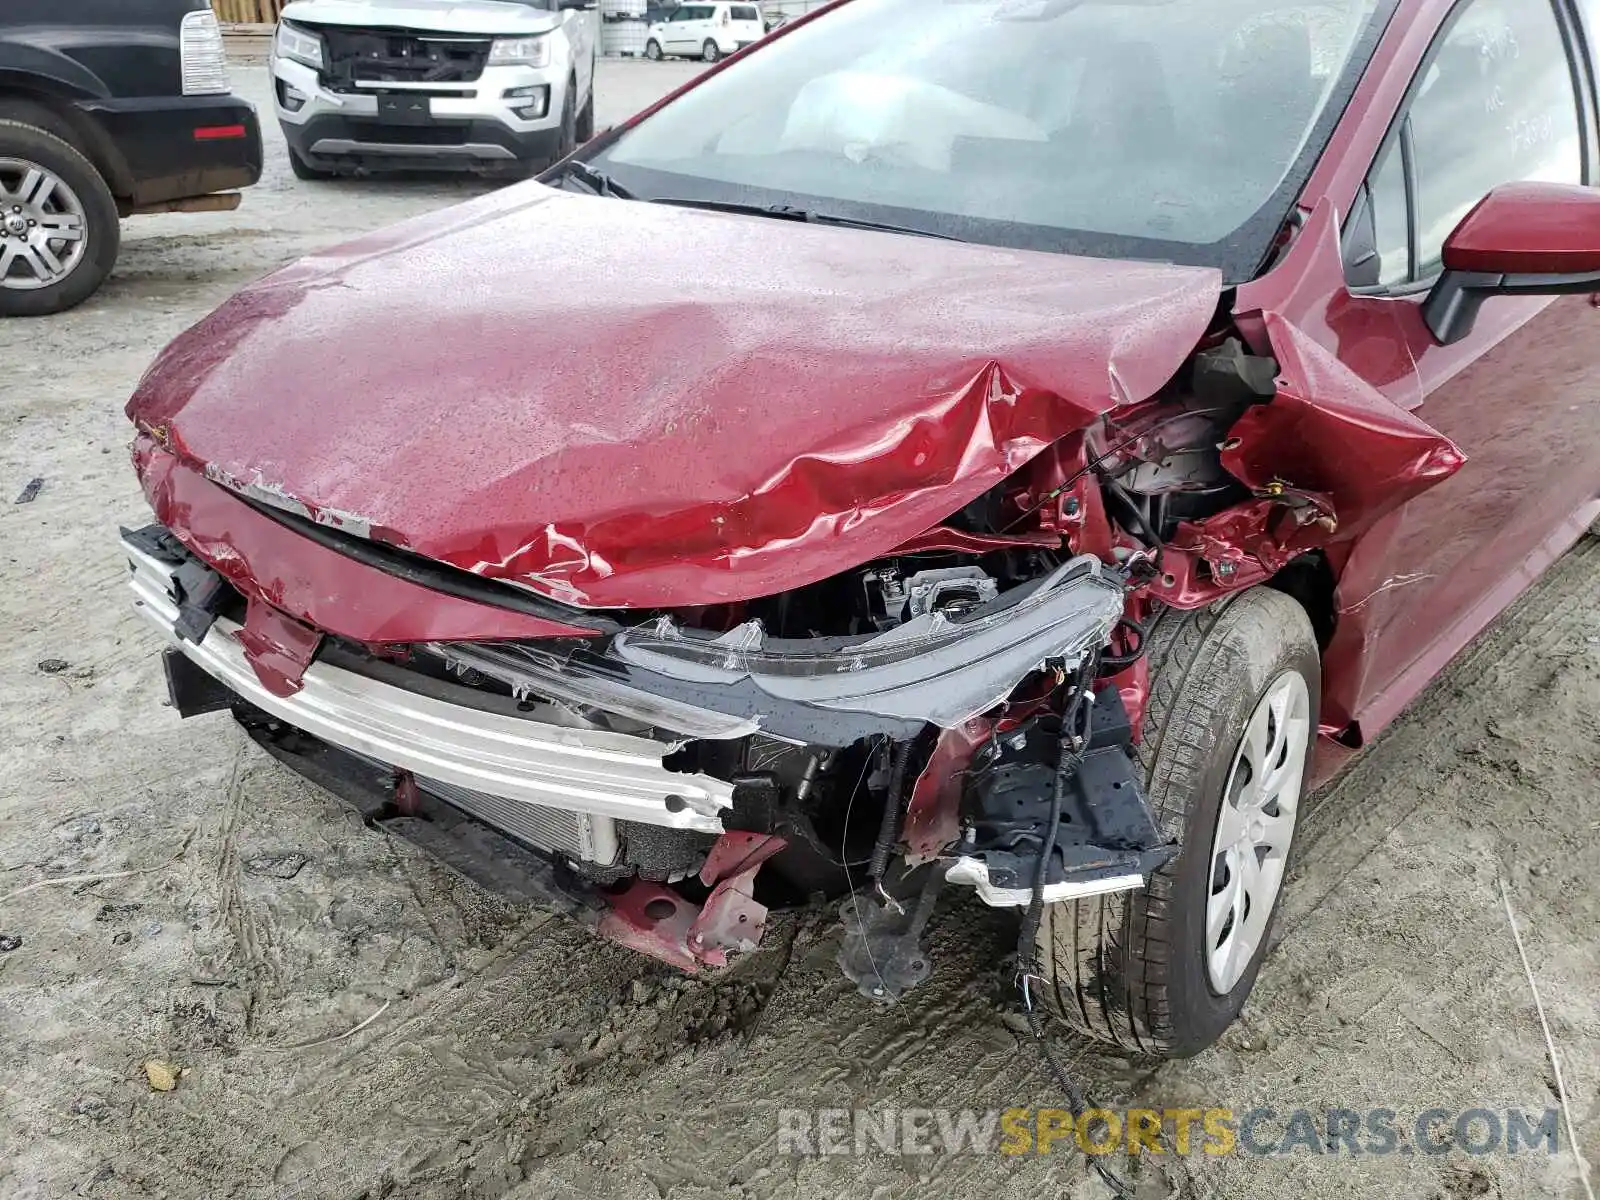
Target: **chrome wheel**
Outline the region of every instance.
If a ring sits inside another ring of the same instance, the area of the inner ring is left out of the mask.
[[[1283,881],[1312,733],[1307,682],[1297,670],[1286,670],[1270,684],[1246,724],[1229,773],[1213,839],[1210,893],[1206,905],[1205,936],[1206,962],[1210,985],[1218,994],[1227,995],[1241,979],[1258,950]]]
[[[59,284],[81,264],[87,247],[87,220],[81,199],[59,176],[37,164],[23,159],[0,158],[0,288],[28,292]]]

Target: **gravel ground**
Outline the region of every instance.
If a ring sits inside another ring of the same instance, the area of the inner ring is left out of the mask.
[[[778,1152],[779,1108],[998,1108],[1059,1103],[1005,997],[1003,922],[977,905],[950,902],[934,920],[935,977],[895,1008],[869,1008],[835,972],[829,912],[780,917],[765,947],[719,978],[687,980],[550,918],[490,898],[360,821],[258,753],[222,715],[180,723],[164,705],[155,641],[130,616],[113,531],[146,518],[127,460],[123,402],[155,350],[245,282],[316,247],[473,194],[483,185],[416,181],[296,183],[273,130],[267,177],[236,214],[133,221],[115,278],[91,304],[57,319],[0,326],[0,590],[7,615],[0,657],[0,933],[22,942],[0,956],[0,1194],[9,1197],[616,1197],[691,1200],[713,1197],[1105,1196],[1075,1154],[795,1157]],[[1553,1102],[1550,1066],[1496,890],[1503,878],[1519,911],[1588,1156],[1600,1158],[1600,911],[1594,782],[1600,762],[1600,539],[1571,552],[1308,811],[1283,932],[1244,1018],[1216,1049],[1180,1065],[1129,1061],[1071,1042],[1060,1053],[1102,1104],[1328,1109],[1521,1108],[1541,1112]],[[1571,1155],[1312,1155],[1172,1158],[1117,1163],[1140,1196],[1578,1196]],[[697,70],[690,64],[606,63],[598,86],[602,124],[631,111]],[[174,1091],[152,1091],[143,1064],[155,1059],[183,1069]],[[120,872],[99,882],[25,889],[41,879]],[[265,103],[264,68],[241,70],[246,92]],[[30,504],[11,503],[36,476],[44,483]]]

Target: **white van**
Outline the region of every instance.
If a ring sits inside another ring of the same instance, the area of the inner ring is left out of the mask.
[[[683,3],[666,18],[650,27],[645,52],[648,59],[659,60],[667,56],[698,57],[707,62],[714,62],[761,39],[765,31],[759,7],[756,3],[731,3],[720,0],[713,3]]]

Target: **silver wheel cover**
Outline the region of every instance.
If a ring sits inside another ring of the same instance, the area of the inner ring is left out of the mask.
[[[61,178],[36,163],[14,158],[0,158],[0,288],[22,291],[38,290],[61,283],[81,264],[88,244],[87,218],[80,198]]]
[[[1245,725],[1227,780],[1212,844],[1210,886],[1205,913],[1205,957],[1210,986],[1220,995],[1233,991],[1260,946],[1281,885],[1295,827],[1307,756],[1312,736],[1309,693],[1305,679],[1293,669],[1284,671],[1269,686]]]

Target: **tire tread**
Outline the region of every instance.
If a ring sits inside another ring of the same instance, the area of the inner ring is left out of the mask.
[[[120,250],[121,230],[115,198],[98,168],[77,146],[50,127],[0,116],[0,157],[8,141],[18,143],[21,153],[57,155],[71,171],[82,173],[82,180],[68,180],[85,207],[90,245],[83,261],[64,281],[36,291],[0,290],[0,316],[46,316],[77,306],[98,290],[112,269]],[[56,173],[65,174],[61,164],[42,163]],[[30,150],[29,141],[37,143]]]
[[[1047,906],[1039,931],[1040,959],[1056,1014],[1075,1031],[1141,1055],[1169,1055],[1180,1049],[1172,1026],[1171,956],[1178,917],[1173,894],[1177,857],[1150,878],[1147,888]],[[1196,611],[1162,610],[1148,633],[1149,690],[1141,740],[1134,749],[1157,825],[1171,838],[1183,838],[1191,801],[1211,761],[1208,724],[1228,695],[1228,658],[1237,655],[1237,640],[1281,638],[1284,620],[1308,622],[1292,597],[1265,589],[1253,589]]]

